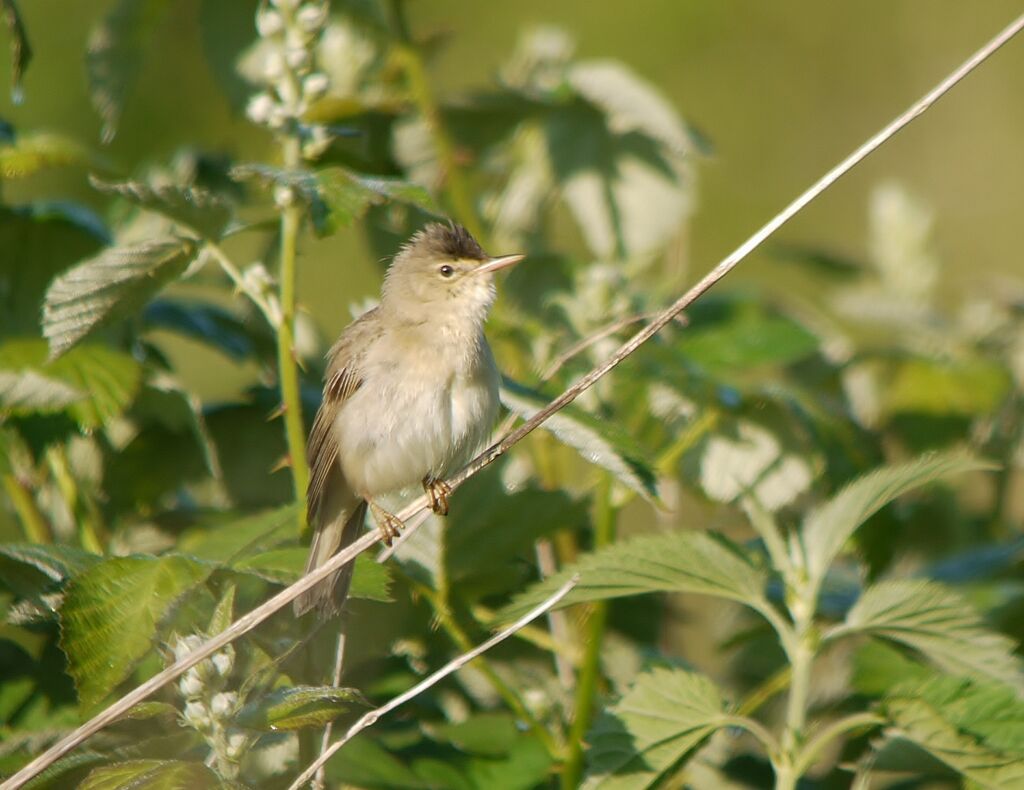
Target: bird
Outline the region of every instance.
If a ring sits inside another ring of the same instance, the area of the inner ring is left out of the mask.
[[[321,566],[359,536],[369,509],[382,541],[390,546],[403,524],[377,501],[384,495],[422,485],[434,513],[447,515],[450,490],[444,480],[470,460],[489,438],[499,407],[499,371],[482,330],[497,295],[493,275],[525,258],[520,253],[491,258],[463,225],[434,221],[415,233],[393,258],[385,273],[379,304],[349,324],[328,352],[321,403],[314,419],[307,445],[310,475],[306,498],[307,521],[314,530],[305,573]],[[342,610],[352,578],[352,561],[294,600],[298,617],[315,608],[321,617],[331,617]]]

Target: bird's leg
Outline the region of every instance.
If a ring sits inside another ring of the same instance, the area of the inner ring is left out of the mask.
[[[370,500],[369,505],[370,510],[378,529],[380,540],[387,546],[391,546],[393,540],[399,536],[404,525],[402,521],[393,514],[371,501]]]
[[[449,511],[448,496],[452,493],[452,489],[444,480],[436,479],[428,475],[422,482],[423,487],[428,498],[431,510],[436,514],[443,516],[447,516]]]

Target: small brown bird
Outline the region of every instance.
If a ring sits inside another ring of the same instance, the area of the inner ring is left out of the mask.
[[[329,353],[322,400],[307,444],[311,473],[307,496],[307,514],[314,531],[306,572],[320,566],[358,537],[369,507],[384,542],[390,544],[403,524],[375,502],[378,497],[422,483],[435,513],[447,514],[449,489],[442,481],[471,459],[487,439],[497,413],[499,374],[482,330],[495,296],[494,273],[523,259],[522,254],[490,258],[464,227],[434,222],[415,234],[394,258],[385,275],[380,304],[347,326]],[[350,563],[295,600],[295,612],[300,615],[315,607],[326,617],[342,609],[354,565]]]

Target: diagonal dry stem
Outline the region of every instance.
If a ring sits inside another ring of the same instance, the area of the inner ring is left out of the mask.
[[[454,489],[498,458],[614,368],[738,265],[742,260],[805,207],[894,135],[927,110],[948,91],[1024,28],[1024,15],[1020,15],[934,88],[822,177],[720,263],[694,286],[610,356],[514,431],[486,450],[447,482]],[[242,617],[218,635],[112,704],[103,711],[64,737],[0,785],[0,790],[15,790],[154,692],[177,678],[191,667],[249,631],[375,544],[377,540],[376,532],[368,532],[329,561]],[[422,495],[396,515],[405,523],[427,508],[427,499]]]

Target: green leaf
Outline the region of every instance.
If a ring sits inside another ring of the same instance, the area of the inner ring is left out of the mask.
[[[315,197],[311,206],[311,214],[316,232],[321,236],[331,235],[339,229],[351,226],[355,221],[363,217],[370,206],[391,202],[397,202],[416,207],[429,214],[440,215],[441,211],[426,190],[419,186],[401,180],[358,175],[342,168],[333,167],[320,170],[315,174],[316,188]]]
[[[103,223],[92,213],[80,206],[64,203],[40,203],[13,208],[0,206],[0,249],[5,251],[0,257],[0,337],[19,335],[39,336],[40,332],[40,303],[52,279],[59,273],[83,258],[93,254],[110,240]]]
[[[971,471],[991,469],[992,465],[959,451],[942,453],[928,453],[908,463],[880,468],[850,483],[830,500],[810,513],[803,523],[801,537],[810,577],[816,580],[824,578],[830,564],[860,525],[887,504],[908,491],[935,481]]]
[[[175,238],[167,238],[124,247],[108,248],[93,258],[87,259],[55,279],[47,291],[43,307],[43,333],[50,343],[51,356],[58,357],[101,326],[143,304],[169,282],[182,274],[195,255],[197,248],[190,242]]]
[[[0,583],[19,597],[33,599],[62,586],[66,580],[82,572],[100,560],[97,556],[71,546],[61,545],[45,545],[33,543],[2,543],[0,549]]]
[[[103,159],[72,138],[57,133],[47,132],[37,132],[30,134],[20,134],[10,144],[0,145],[0,178],[7,180],[24,178],[45,169],[73,166],[100,168],[107,168]]]
[[[63,411],[70,405],[82,400],[86,397],[85,393],[61,381],[51,378],[32,370],[13,371],[0,369],[0,413],[29,413],[33,412],[50,413]]]
[[[247,556],[233,563],[231,567],[236,570],[252,573],[270,581],[282,584],[290,584],[298,580],[303,573],[309,552],[308,547],[292,546]],[[359,598],[391,603],[394,599],[390,593],[391,578],[387,567],[365,555],[361,555],[355,559],[355,567],[351,586],[347,595],[352,598]]]
[[[101,346],[87,345],[78,346],[60,358],[47,363],[47,345],[43,340],[15,340],[0,345],[0,383],[4,375],[16,374],[15,379],[31,374],[59,383],[71,391],[82,393],[83,397],[68,403],[69,412],[83,428],[92,429],[105,424],[122,413],[136,398],[142,378],[142,367],[130,356]],[[51,407],[37,410],[52,411]]]
[[[237,786],[220,778],[214,771],[201,763],[172,760],[141,759],[118,763],[94,769],[78,787],[78,790],[219,790]]]
[[[228,584],[218,603],[206,631],[207,635],[212,636],[220,633],[232,624],[233,618],[236,588],[234,584]]]
[[[68,672],[74,679],[83,705],[90,706],[99,702],[127,677],[132,668],[151,649],[159,625],[183,595],[208,577],[213,568],[179,555],[155,557],[137,555],[107,559],[74,578],[68,586],[61,610],[61,645],[68,657]]]
[[[782,316],[768,316],[759,312],[742,311],[731,320],[704,327],[696,327],[682,333],[676,345],[687,358],[712,372],[729,371],[744,371],[753,366],[768,365],[788,365],[806,358],[817,351],[819,343],[817,337],[795,321]]]
[[[178,551],[203,560],[208,560],[223,564],[230,564],[244,557],[261,553],[296,538],[298,531],[298,506],[288,505],[283,507],[239,518],[235,515],[229,514],[218,522],[187,530],[178,541]]]
[[[636,790],[653,786],[668,771],[673,769],[703,741],[722,725],[723,705],[717,687],[706,677],[676,669],[656,668],[642,674],[619,702],[598,718],[588,737],[586,790]]]
[[[157,28],[169,4],[167,0],[119,0],[113,9],[91,33],[87,53],[87,69],[92,103],[103,121],[102,141],[108,144],[114,137],[125,101],[139,74],[150,38]]]
[[[299,686],[274,691],[245,706],[236,717],[236,724],[251,729],[277,731],[297,730],[309,727],[319,727],[354,709],[358,705],[367,705],[358,690],[348,688]]]
[[[940,677],[925,682],[908,684],[882,703],[882,711],[895,730],[891,734],[913,742],[978,786],[992,790],[1011,790],[1024,786],[1024,704],[1012,690],[995,684],[973,684],[969,681]]]
[[[155,212],[183,226],[187,230],[209,239],[218,240],[232,218],[232,207],[214,193],[200,187],[168,184],[160,186],[153,186],[137,181],[118,183],[106,182],[92,176],[89,183],[100,192],[116,195],[144,209]]]
[[[657,499],[656,477],[651,465],[647,463],[631,438],[614,424],[600,420],[571,405],[552,415],[541,427],[578,452],[588,461],[609,471],[623,484],[649,500]],[[502,383],[500,394],[502,403],[511,411],[527,420],[547,405],[548,399],[537,392],[507,378]]]
[[[0,5],[0,11],[8,28],[12,61],[11,69],[12,89],[12,102],[19,105],[23,99],[22,86],[22,79],[33,54],[24,25],[15,0],[1,0]]]
[[[687,592],[727,598],[758,608],[766,606],[763,591],[768,579],[764,569],[753,562],[744,550],[716,533],[683,530],[672,533],[643,537],[614,544],[592,554],[585,555],[577,562],[519,595],[498,616],[503,621],[511,621],[546,599],[574,574],[579,574],[579,583],[557,606],[564,607],[572,604],[654,592]]]
[[[1015,645],[1012,640],[985,627],[980,617],[959,595],[942,585],[928,581],[901,580],[881,582],[866,589],[848,614],[841,631],[862,632],[900,642],[920,652],[945,672],[975,677],[982,676],[1001,681],[1024,690],[1024,666],[1014,652]]]
[[[692,208],[692,179],[686,159],[691,149],[686,129],[674,109],[656,90],[622,65],[611,61],[588,61],[569,66],[565,75],[566,83],[577,93],[577,101],[563,102],[543,120],[549,159],[565,200],[591,250],[600,258],[627,257],[655,252],[670,240]]]
[[[450,743],[461,751],[472,754],[497,757],[507,754],[521,734],[514,717],[507,713],[488,712],[474,715],[463,721],[456,723],[445,723],[429,728],[428,732],[435,740]]]
[[[947,362],[919,358],[902,361],[886,372],[886,385],[882,391],[882,407],[885,414],[912,413],[945,416],[954,414],[969,416],[990,413],[996,409],[1010,391],[1012,382],[1009,372],[998,362],[982,359],[975,359],[958,362]]]
[[[427,213],[440,216],[441,212],[426,189],[402,180],[362,175],[341,167],[324,168],[318,171],[296,170],[289,171],[264,165],[247,164],[235,167],[231,176],[240,181],[251,180],[266,186],[282,186],[292,188],[304,202],[308,204],[316,233],[320,236],[330,235],[340,228],[347,227],[364,216],[371,206],[392,202],[398,202],[415,207]]]

